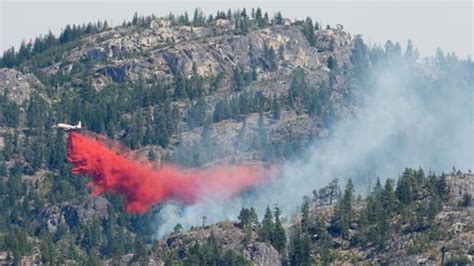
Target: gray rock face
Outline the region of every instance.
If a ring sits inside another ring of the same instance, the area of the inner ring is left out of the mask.
[[[9,100],[13,101],[18,104],[21,104],[24,100],[29,100],[33,87],[41,85],[40,81],[32,74],[24,74],[14,69],[5,69],[0,69],[0,93],[2,96],[5,91],[9,91],[8,92],[7,96]]]
[[[55,232],[61,223],[66,224],[70,229],[74,228],[80,224],[86,223],[95,220],[105,219],[108,215],[108,202],[105,198],[88,196],[83,202],[64,203],[59,205],[54,205],[45,209],[42,214],[39,222],[40,230],[45,230],[49,232]]]
[[[180,259],[184,259],[188,253],[188,245],[194,241],[201,243],[204,243],[211,234],[218,242],[223,249],[227,250],[231,250],[235,252],[242,253],[245,259],[251,262],[255,265],[281,265],[280,255],[276,249],[269,243],[257,241],[257,234],[252,230],[248,236],[240,227],[236,226],[233,222],[226,221],[217,224],[189,231],[183,234],[176,234],[172,235],[166,239],[158,241],[155,245],[154,250],[154,256],[158,262],[161,254],[164,252],[173,251]],[[242,242],[245,236],[250,237],[249,245],[243,247]]]
[[[280,255],[274,247],[267,243],[259,242],[249,244],[246,248],[244,252],[244,257],[248,260],[252,261],[256,265],[262,265],[260,266],[269,265],[281,265]]]
[[[447,177],[447,181],[449,185],[449,188],[451,199],[455,203],[456,203],[463,199],[464,195],[468,194],[472,196],[474,196],[474,174],[462,174],[460,175],[448,175]]]
[[[341,68],[348,61],[352,45],[350,36],[343,31],[334,29],[320,30],[316,32],[318,42],[316,47],[310,46],[298,25],[278,25],[262,29],[252,28],[250,32],[245,35],[233,35],[234,23],[227,20],[216,20],[208,27],[192,27],[188,26],[170,27],[165,20],[158,20],[151,23],[149,28],[135,32],[122,28],[114,29],[100,34],[90,40],[88,45],[78,48],[66,55],[66,61],[72,62],[84,59],[102,61],[96,67],[100,74],[107,75],[103,70],[106,66],[110,69],[122,69],[126,74],[121,73],[119,82],[123,82],[122,78],[134,82],[140,77],[162,80],[170,80],[178,71],[187,76],[195,75],[194,71],[201,76],[212,76],[222,72],[231,73],[233,68],[239,65],[249,69],[251,59],[255,60],[258,65],[258,71],[263,73],[262,78],[265,78],[265,62],[263,58],[265,44],[277,53],[281,50],[281,56],[287,63],[287,67],[280,67],[275,76],[289,74],[294,67],[302,67],[312,73],[309,77],[315,81],[327,78],[328,69],[326,65],[328,57],[332,55]],[[117,80],[115,75],[109,75],[110,80]],[[92,83],[103,84],[98,82]]]
[[[115,82],[117,83],[121,83],[125,82],[126,78],[126,73],[124,69],[115,67],[106,67],[99,70],[97,72],[111,79]]]

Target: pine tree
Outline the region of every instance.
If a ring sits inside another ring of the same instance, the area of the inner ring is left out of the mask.
[[[302,234],[298,231],[292,239],[291,238],[289,257],[290,261],[290,265],[302,265],[300,266],[312,265],[311,263],[310,240],[306,235]]]
[[[243,207],[240,212],[238,217],[239,221],[240,224],[242,228],[250,227],[251,223],[251,217],[250,210],[248,209]]]
[[[333,56],[329,56],[327,60],[327,67],[331,70],[335,70],[337,67],[337,63]]]
[[[315,46],[316,44],[316,36],[314,32],[313,22],[312,22],[311,18],[307,17],[303,26],[303,35],[304,35],[311,46]]]
[[[200,9],[196,8],[194,12],[193,22],[193,26],[196,27],[201,27],[205,26],[205,18],[203,13]]]
[[[263,241],[270,242],[272,238],[272,236],[275,230],[275,224],[273,220],[273,215],[271,210],[269,206],[267,206],[262,222],[259,232],[260,237]]]
[[[234,68],[233,73],[233,89],[236,91],[241,91],[244,86],[244,74],[242,68],[238,66],[239,67]]]
[[[258,226],[258,216],[254,208],[255,207],[251,207],[249,211],[249,216],[250,224],[254,226]]]
[[[274,15],[274,19],[273,20],[276,25],[282,25],[283,23],[283,17],[280,11],[279,11]]]
[[[263,23],[264,27],[268,26],[269,22],[269,17],[267,12],[265,12],[263,18]]]
[[[240,32],[241,34],[245,34],[248,33],[249,21],[246,11],[246,9],[244,8],[241,13],[239,18],[240,20]]]
[[[14,47],[11,47],[3,52],[3,54],[1,58],[0,66],[4,67],[11,68],[18,64]]]
[[[349,231],[349,226],[353,218],[353,214],[354,212],[352,208],[354,187],[350,178],[349,178],[347,182],[345,190],[343,195],[341,199],[338,203],[337,208],[335,220],[337,230],[345,240],[350,238]]]
[[[277,57],[275,51],[272,46],[267,46],[267,44],[265,42],[263,47],[264,51],[264,57],[266,64],[266,68],[271,71],[275,71],[277,68],[277,61],[276,63]]]
[[[200,97],[196,102],[196,103],[189,108],[188,113],[188,118],[187,122],[190,129],[204,125],[207,119],[206,120],[207,107],[207,103],[204,97]]]
[[[310,227],[309,207],[310,206],[309,201],[310,200],[305,199],[301,208],[302,217],[301,222],[302,233],[307,233]]]
[[[373,195],[377,197],[378,197],[382,194],[383,190],[380,179],[381,178],[377,177],[375,185],[373,191]]]
[[[442,174],[439,179],[436,185],[437,195],[438,193],[439,198],[443,200],[447,200],[447,196],[449,192],[449,191],[446,179],[446,175],[444,174]]]
[[[364,81],[368,72],[370,68],[370,62],[368,53],[368,49],[361,36],[360,35],[356,35],[353,42],[354,44],[352,51],[351,57],[350,59],[353,66],[354,72],[354,76],[358,81]]]
[[[389,179],[387,179],[385,183],[384,192],[383,190],[382,198],[382,202],[383,208],[391,214],[396,211],[397,207],[397,198],[394,191],[393,184],[393,180]]]
[[[275,225],[274,230],[271,241],[273,246],[281,253],[283,252],[286,246],[286,234],[281,222],[280,218],[281,212],[278,206],[275,206],[274,212],[275,216]]]
[[[259,28],[263,28],[267,26],[267,22],[265,20],[263,16],[262,11],[260,8],[257,8],[255,16],[255,18],[257,22],[257,24]]]
[[[280,104],[276,96],[273,97],[272,106],[272,118],[276,120],[279,120],[281,116],[280,105]]]

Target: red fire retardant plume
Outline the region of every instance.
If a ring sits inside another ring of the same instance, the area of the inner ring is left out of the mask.
[[[208,198],[219,199],[230,197],[263,181],[268,176],[263,168],[255,165],[247,165],[215,167],[203,170],[191,170],[185,172],[172,165],[165,165],[156,171],[150,166],[129,159],[116,148],[109,147],[99,139],[76,132],[71,132],[69,136],[68,151],[68,160],[72,165],[72,173],[88,176],[91,180],[88,186],[92,188],[92,195],[99,195],[106,192],[117,195],[123,195],[125,199],[125,208],[127,212],[140,214],[145,212],[154,204],[168,200],[175,201],[185,204],[192,204]]]

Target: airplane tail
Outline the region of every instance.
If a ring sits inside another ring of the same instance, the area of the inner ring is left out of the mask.
[[[78,129],[82,128],[81,123],[81,121],[78,121],[77,128],[80,128]]]

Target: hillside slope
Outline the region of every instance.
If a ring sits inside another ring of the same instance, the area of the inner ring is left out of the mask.
[[[19,51],[7,50],[0,61],[0,210],[0,263],[49,264],[135,264],[149,260],[155,263],[216,263],[272,265],[290,263],[297,264],[290,247],[297,237],[294,229],[302,226],[298,214],[292,219],[281,218],[279,230],[285,232],[286,241],[271,239],[271,232],[261,234],[259,222],[252,216],[251,227],[229,221],[184,231],[177,225],[175,234],[158,242],[154,238],[157,226],[156,215],[163,208],[159,204],[142,216],[130,215],[123,210],[121,198],[108,196],[91,197],[84,177],[71,175],[66,159],[66,134],[52,127],[59,122],[75,124],[78,120],[89,130],[125,144],[139,159],[148,160],[157,167],[165,160],[186,168],[253,161],[267,165],[279,164],[302,155],[309,144],[324,140],[330,136],[333,122],[353,117],[363,104],[363,95],[374,82],[369,78],[372,70],[395,65],[417,75],[421,87],[438,88],[450,84],[472,85],[472,62],[459,60],[452,54],[420,62],[411,46],[402,54],[400,45],[389,42],[383,47],[368,47],[360,36],[351,36],[341,27],[322,27],[308,18],[304,21],[284,19],[279,12],[271,19],[259,9],[249,15],[243,10],[226,13],[220,12],[209,19],[198,11],[191,22],[186,14],[161,18],[135,16],[133,20],[112,28],[103,23],[67,26],[58,38],[50,33],[20,47]],[[330,246],[329,261],[393,262],[407,253],[407,247],[387,245],[393,253],[351,243],[332,230],[328,221],[324,228],[334,237]],[[472,242],[471,207],[457,209],[443,198],[443,209],[434,220],[444,229],[450,220],[465,224],[463,237]],[[331,199],[331,204],[313,202],[310,210],[328,209],[328,219],[335,206]],[[463,178],[453,177],[450,182],[467,182],[469,189],[465,194],[472,194],[472,174]],[[449,242],[461,247],[468,243],[455,237],[451,240],[439,237],[435,245]],[[311,262],[322,261],[315,248],[317,241],[311,244]],[[418,238],[411,233],[392,236],[399,243],[403,237],[412,240]],[[424,245],[416,254],[427,255]],[[430,261],[440,262],[437,252]],[[432,222],[426,231],[436,228]],[[265,221],[273,224],[273,216]]]

